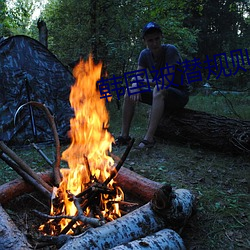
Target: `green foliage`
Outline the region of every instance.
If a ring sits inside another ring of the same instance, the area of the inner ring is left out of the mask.
[[[46,22],[49,32],[49,49],[66,65],[78,59],[80,55],[86,58],[91,52],[96,62],[102,60],[104,70],[110,75],[123,76],[125,72],[136,69],[139,52],[144,46],[141,35],[142,28],[148,21],[154,21],[160,24],[163,30],[163,42],[176,45],[180,51],[183,58],[191,60],[195,57],[204,62],[206,54],[211,58],[216,54],[226,52],[236,49],[244,49],[249,47],[250,34],[249,29],[250,21],[250,5],[248,0],[214,0],[210,1],[204,0],[173,0],[169,1],[157,0],[134,1],[130,0],[122,0],[118,1],[112,0],[87,1],[67,0],[50,0],[47,4],[40,17]],[[17,0],[15,7],[7,12],[5,1],[1,1],[1,9],[0,16],[1,20],[0,30],[3,35],[18,34],[26,34],[38,39],[38,32],[35,21],[31,17],[37,5],[42,5],[43,1],[27,0]],[[220,78],[222,85],[230,83],[230,87],[247,87],[249,76],[248,72],[240,72],[235,76],[226,79]]]
[[[7,10],[6,1],[4,0],[0,0],[0,36],[8,36],[10,33],[10,27],[9,20],[10,20],[7,14]]]

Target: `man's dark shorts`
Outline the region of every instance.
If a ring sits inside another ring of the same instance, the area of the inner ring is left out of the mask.
[[[165,113],[171,113],[179,110],[183,108],[187,104],[189,99],[189,95],[188,91],[175,88],[171,87],[170,86],[167,90],[165,98]],[[153,91],[149,92],[142,92],[141,95],[141,99],[140,101],[147,104],[152,105],[153,97]]]

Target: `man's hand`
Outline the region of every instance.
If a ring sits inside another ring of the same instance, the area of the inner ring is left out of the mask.
[[[137,102],[139,101],[141,97],[140,93],[135,93],[140,91],[140,88],[138,87],[138,83],[134,82],[133,84],[132,82],[132,85],[130,89],[130,94],[131,92],[130,98],[132,101]],[[133,77],[132,80],[133,82]],[[136,94],[133,94],[134,93]]]

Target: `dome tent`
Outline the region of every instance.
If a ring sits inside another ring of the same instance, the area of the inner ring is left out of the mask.
[[[43,111],[27,105],[18,112],[17,118],[14,123],[15,114],[19,107],[29,101],[35,101],[43,104],[49,109],[55,120],[59,137],[61,141],[68,139],[67,132],[70,127],[70,119],[74,114],[69,102],[70,87],[74,82],[74,78],[70,71],[43,45],[36,40],[26,36],[19,35],[0,40],[0,140],[7,142],[9,144],[22,144],[35,141],[40,142],[45,142],[53,139],[53,134],[47,118]]]

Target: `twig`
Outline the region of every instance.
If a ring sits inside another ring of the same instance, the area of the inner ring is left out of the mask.
[[[33,178],[21,168],[13,161],[7,157],[7,155],[2,152],[0,154],[0,158],[5,162],[21,176],[25,181],[33,186],[39,191],[47,198],[49,199],[51,195],[51,193],[42,185],[38,181]]]
[[[113,171],[111,173],[109,177],[105,180],[103,184],[106,185],[114,178],[122,166],[126,159],[134,143],[135,139],[133,137],[130,142],[125,151],[120,160]]]
[[[5,145],[3,141],[0,141],[0,148],[3,152],[20,166],[25,173],[29,175],[51,193],[52,193],[52,187],[49,185],[38,176],[23,160],[16,155],[14,151],[12,151],[9,147]]]
[[[51,167],[53,167],[53,163],[52,162],[40,148],[34,143],[32,143],[32,145],[38,152],[46,161]]]

